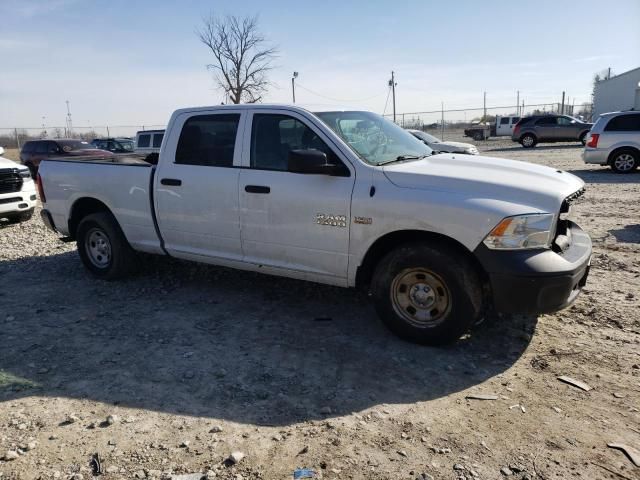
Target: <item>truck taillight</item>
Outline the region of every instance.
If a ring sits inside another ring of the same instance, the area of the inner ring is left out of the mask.
[[[46,202],[46,199],[42,182],[39,172],[36,176],[36,184],[37,188],[40,198],[41,202],[44,203]]]
[[[597,134],[590,134],[590,136],[586,146],[592,148],[597,148],[599,137],[601,135]]]

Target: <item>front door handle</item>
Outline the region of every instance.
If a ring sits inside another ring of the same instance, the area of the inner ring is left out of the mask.
[[[159,182],[163,185],[170,186],[180,186],[182,185],[182,181],[180,179],[164,178]]]
[[[245,186],[245,191],[248,193],[265,194],[269,194],[270,192],[270,187],[266,186],[248,185]]]

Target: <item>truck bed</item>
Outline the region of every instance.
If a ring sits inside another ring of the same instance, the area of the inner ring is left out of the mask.
[[[106,158],[84,157],[45,159],[40,165],[39,173],[42,180],[47,206],[57,230],[63,234],[69,236],[69,220],[75,208],[90,199],[102,202],[116,217],[128,241],[134,249],[152,253],[163,253],[154,220],[152,191],[155,172],[155,166],[148,163],[140,156],[125,154]]]

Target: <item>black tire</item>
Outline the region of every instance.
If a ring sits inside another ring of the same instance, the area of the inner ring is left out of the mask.
[[[482,290],[479,275],[469,260],[461,254],[446,246],[430,246],[422,244],[407,244],[397,248],[385,256],[378,265],[374,273],[371,288],[377,312],[384,324],[399,337],[411,342],[428,345],[443,345],[455,341],[463,334],[478,320],[482,310]],[[422,314],[433,318],[419,319]],[[404,296],[408,306],[402,307]]]
[[[640,155],[637,150],[629,148],[623,148],[613,152],[609,159],[609,163],[613,171],[620,174],[625,174],[630,173],[636,170],[640,163]]]
[[[13,223],[18,223],[27,221],[31,219],[33,215],[34,211],[33,207],[32,209],[15,214],[12,214],[8,216],[9,221]]]
[[[473,135],[473,139],[477,141],[481,141],[484,140],[484,134],[481,132],[475,132]]]
[[[585,146],[587,142],[586,137],[587,139],[588,132],[584,132],[579,136],[579,140],[583,146]]]
[[[532,148],[536,146],[537,142],[537,138],[533,134],[527,133],[520,137],[520,144],[525,148]]]
[[[78,252],[84,265],[92,274],[101,279],[111,280],[125,277],[134,272],[137,265],[137,258],[135,253],[128,243],[121,229],[112,214],[107,212],[99,212],[83,217],[78,226],[76,236]]]
[[[31,176],[34,180],[35,181],[37,174],[38,170],[36,166],[35,167],[32,163],[28,163],[24,165],[27,166],[30,172]]]

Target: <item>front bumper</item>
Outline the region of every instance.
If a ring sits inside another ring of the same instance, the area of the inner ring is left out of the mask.
[[[495,310],[502,313],[536,314],[553,312],[565,308],[575,301],[581,289],[585,285],[589,271],[592,246],[589,236],[574,223],[570,222],[568,228],[571,234],[571,245],[560,253],[550,250],[510,251],[501,251],[491,250],[481,243],[474,253],[488,275],[493,303]]]
[[[24,182],[24,184],[20,191],[0,194],[0,214],[9,214],[25,212],[34,208],[37,202],[35,187],[32,181]]]

